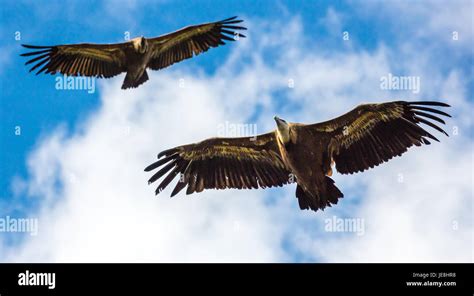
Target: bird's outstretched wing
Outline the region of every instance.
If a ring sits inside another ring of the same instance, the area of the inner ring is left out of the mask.
[[[397,101],[379,104],[364,104],[341,116],[325,122],[304,126],[308,128],[328,133],[332,136],[328,148],[328,157],[335,161],[337,171],[343,174],[350,174],[363,171],[378,165],[404,153],[410,147],[414,145],[430,144],[428,138],[439,142],[437,138],[421,127],[420,122],[448,135],[445,131],[429,120],[431,120],[444,124],[443,120],[433,114],[451,117],[450,115],[432,107],[451,107],[445,103],[426,101],[412,102]]]
[[[165,175],[167,175],[156,189],[156,194],[160,193],[175,177],[179,175],[179,180],[171,195],[172,197],[187,186],[186,193],[200,192],[206,189],[215,189],[236,188],[240,189],[263,188],[283,185],[291,182],[290,173],[282,161],[276,141],[274,132],[251,138],[211,138],[198,143],[176,147],[162,152],[158,156],[159,160],[145,168],[145,171],[151,171],[157,168],[163,167],[149,179],[149,185]]]
[[[237,32],[237,30],[246,30],[246,28],[235,24],[243,22],[236,17],[232,17],[221,21],[197,25],[189,26],[174,32],[154,38],[148,39],[152,49],[152,58],[147,66],[154,70],[158,70],[169,66],[173,64],[192,57],[206,51],[210,48],[225,44],[225,41],[234,41],[238,38],[245,37],[244,35]]]
[[[47,74],[54,74],[59,73],[71,76],[81,76],[104,77],[106,78],[114,76],[126,71],[126,55],[124,51],[126,47],[132,46],[130,42],[109,44],[90,44],[88,43],[52,46],[36,46],[23,44],[22,46],[29,49],[34,50],[20,55],[33,58],[24,63],[27,65],[32,64],[33,66],[30,70],[30,72],[39,68],[37,75],[43,72]]]

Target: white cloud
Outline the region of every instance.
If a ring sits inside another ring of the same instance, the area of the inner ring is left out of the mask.
[[[359,13],[368,17],[377,17],[381,19],[388,30],[400,33],[399,36],[411,42],[421,41],[420,46],[447,46],[452,45],[451,49],[463,49],[472,52],[472,44],[474,41],[473,19],[472,14],[473,8],[473,2],[468,0],[456,0],[448,3],[441,1],[434,0],[416,1],[386,1],[384,2],[371,0],[364,3],[366,5],[358,5],[358,2],[354,2],[354,7]],[[453,40],[453,32],[458,32],[458,40]]]
[[[327,10],[325,17],[323,17],[320,21],[319,19],[319,23],[325,27],[326,27],[327,31],[334,35],[337,35],[342,36],[343,28],[343,22],[346,17],[345,15],[344,15],[340,12],[336,11],[333,7],[329,7]]]
[[[249,122],[257,106],[262,108],[256,119],[260,133],[273,127],[272,116],[282,110],[289,119],[308,122],[326,119],[344,112],[363,101],[377,101],[391,99],[393,94],[380,90],[379,78],[392,70],[397,61],[390,60],[395,51],[381,45],[375,52],[353,51],[346,54],[313,51],[313,43],[301,49],[302,27],[297,18],[287,26],[271,26],[285,28],[285,34],[264,24],[254,26],[249,38],[232,45],[232,53],[215,75],[196,74],[171,68],[151,75],[150,81],[134,91],[120,91],[121,78],[100,83],[102,107],[92,114],[79,131],[67,136],[61,128],[41,141],[28,162],[30,174],[29,190],[43,199],[43,206],[39,214],[39,236],[29,238],[21,245],[4,251],[6,261],[100,262],[123,261],[294,261],[295,250],[305,260],[332,261],[470,261],[472,245],[472,164],[467,161],[473,153],[468,132],[471,127],[468,117],[472,104],[467,102],[466,83],[454,70],[449,74],[425,72],[420,68],[428,98],[441,98],[454,106],[451,111],[455,117],[449,122],[448,131],[457,126],[460,133],[430,146],[411,150],[405,155],[366,173],[350,176],[334,175],[335,181],[346,196],[338,205],[323,212],[301,212],[298,208],[293,186],[271,191],[212,191],[169,199],[170,187],[154,199],[154,186],[145,185],[149,175],[142,170],[163,149],[216,136],[218,125],[226,121]],[[334,216],[365,218],[365,235],[324,233],[324,219]],[[288,78],[295,79],[295,89],[287,89]],[[55,185],[58,180],[65,186],[59,191]],[[404,183],[398,182],[399,173],[404,176]],[[179,79],[184,79],[184,88],[179,87]],[[457,231],[453,229],[453,223],[458,223]],[[283,92],[278,100],[276,92]]]

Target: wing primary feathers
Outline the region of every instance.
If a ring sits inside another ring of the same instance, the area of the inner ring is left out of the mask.
[[[235,24],[243,22],[243,20],[238,19],[234,19],[234,17],[232,20],[224,21],[217,22],[220,24]]]
[[[174,159],[178,157],[178,153],[173,154],[169,155],[168,156],[162,159],[161,159],[150,165],[145,168],[144,171],[150,171],[168,162],[169,161]]]
[[[55,58],[50,60],[48,63],[48,71],[46,71],[46,74],[55,73],[58,68],[61,64],[65,62],[66,59],[65,56],[58,56],[60,57],[55,57]]]
[[[186,163],[185,162],[181,162],[183,163],[178,164],[163,180],[157,188],[155,192],[157,194],[166,188],[169,184],[184,167],[185,167]]]
[[[41,61],[32,67],[29,71],[30,72],[34,71],[34,70],[42,65],[48,61],[48,59],[44,59],[46,60]]]
[[[49,65],[49,62],[45,64],[41,69],[36,72],[36,75],[38,75],[43,72],[47,69],[48,69]],[[41,64],[43,64],[42,62]]]
[[[233,20],[237,18],[239,16],[235,16],[231,17],[217,22],[221,23]]]
[[[221,21],[189,26],[175,32],[165,35],[150,39],[153,46],[153,55],[147,66],[153,70],[159,70],[165,68],[182,61],[191,58],[218,46],[225,45],[227,41],[235,41],[239,38],[245,38],[246,36],[238,32],[240,30],[246,30],[245,26],[235,25],[244,22],[236,17],[232,17]]]
[[[235,33],[233,31],[229,31],[229,30],[222,29],[221,32],[227,34],[232,35]]]
[[[150,184],[156,181],[157,180],[169,171],[176,166],[176,161],[172,161],[172,162],[168,164],[162,168],[149,179],[148,183]]]
[[[444,130],[431,122],[420,117],[416,116],[414,116],[415,119],[433,128],[446,135],[447,136],[449,136]]]
[[[415,101],[411,102],[407,102],[408,105],[427,105],[434,106],[447,107],[451,107],[450,105],[442,102],[430,101]]]
[[[187,172],[191,164],[191,160],[186,163],[186,167],[180,171],[181,175],[182,173],[184,178],[182,181],[180,177],[177,183],[170,196],[171,197],[173,197],[188,185],[188,181]]]
[[[426,111],[434,113],[445,116],[450,117],[452,116],[442,111],[435,109],[426,107],[414,106],[410,106],[410,109],[415,110],[419,110]]]
[[[417,115],[426,117],[439,122],[443,124],[445,124],[445,121],[437,117],[427,113],[419,111],[414,111],[414,114],[418,114]]]
[[[170,197],[174,197],[177,194],[183,189],[185,188],[187,184],[184,180],[182,181],[183,180],[178,180],[178,181],[170,196]]]
[[[20,45],[26,48],[33,49],[51,49],[54,47],[52,46],[38,46],[23,44]]]
[[[242,30],[247,30],[247,28],[242,26],[225,25],[223,25],[220,27],[227,29]]]
[[[402,117],[402,121],[403,119],[413,130],[418,132],[419,134],[424,135],[425,135],[430,138],[436,141],[440,142],[437,138],[415,123],[410,120],[406,119],[407,118]]]
[[[195,191],[196,179],[197,179],[194,172],[195,170],[194,165],[195,167],[195,163],[193,161],[188,169],[189,170],[186,177],[187,177],[188,186],[187,187],[186,193],[187,195],[191,194]]]
[[[28,65],[29,64],[37,61],[47,57],[49,56],[49,53],[47,53],[42,55],[41,55],[34,58],[26,62],[25,65]],[[48,60],[46,59],[45,59],[46,61]]]
[[[49,49],[45,49],[47,50],[35,51],[29,52],[21,54],[19,55],[22,56],[26,57],[29,56],[36,55],[45,53],[49,53],[53,50]]]
[[[206,189],[220,189],[231,188],[242,189],[263,188],[281,186],[288,183],[289,168],[282,162],[274,131],[260,136],[258,141],[254,141],[249,138],[211,138],[198,143],[181,146],[159,152],[159,160],[148,166],[145,170],[150,171],[155,169],[159,170],[150,178],[149,184],[168,174],[159,186],[158,192],[164,189],[178,173],[182,173],[185,177],[176,184],[170,196],[174,196],[186,188],[186,194],[198,193]]]
[[[233,38],[231,38],[223,34],[221,34],[220,38],[228,41],[237,41]]]
[[[223,30],[225,29],[221,30],[221,32],[232,36],[236,36],[244,38],[246,38],[246,36],[240,33],[227,30]],[[225,36],[227,35],[222,35]],[[234,40],[235,42],[235,39]]]
[[[170,154],[173,154],[178,151],[178,148],[173,148],[165,150],[161,152],[157,155],[157,157],[158,159],[164,156],[166,156]]]
[[[360,105],[353,110],[335,119],[311,125],[317,132],[327,132],[331,137],[330,147],[331,155],[336,163],[336,169],[344,174],[350,174],[368,169],[378,165],[404,153],[413,145],[418,146],[431,144],[430,140],[440,141],[424,128],[426,125],[442,133],[449,136],[437,123],[446,124],[442,116],[451,117],[448,113],[432,108],[436,107],[451,107],[447,103],[432,101],[418,101],[412,102],[396,101],[384,103]],[[347,134],[341,134],[342,126],[350,126],[354,132]]]
[[[40,70],[36,72],[36,76],[42,73],[49,74],[54,74],[59,73],[70,76],[76,76],[81,75],[85,76],[98,77],[104,76],[104,73],[98,72],[99,70],[107,72],[105,76],[110,77],[117,75],[125,71],[124,67],[126,54],[123,43],[113,44],[92,44],[82,43],[80,44],[75,44],[51,46],[42,46],[22,45],[23,47],[34,50],[20,55],[26,57],[33,57],[24,64],[27,65],[37,63],[30,71],[30,72],[41,66],[43,66]],[[102,68],[97,66],[102,64]]]

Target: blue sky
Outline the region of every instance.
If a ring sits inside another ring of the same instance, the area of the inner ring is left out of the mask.
[[[109,43],[122,41],[126,31],[133,36],[156,36],[193,24],[219,20],[236,15],[246,20],[248,40],[258,41],[260,36],[256,34],[272,30],[279,33],[269,38],[282,39],[295,37],[284,35],[298,34],[296,49],[303,56],[318,51],[318,58],[336,61],[335,56],[353,56],[358,57],[382,55],[392,71],[399,75],[422,75],[426,73],[437,73],[427,81],[446,80],[454,70],[462,82],[463,97],[471,101],[474,87],[472,68],[472,47],[466,45],[472,37],[472,29],[448,13],[445,19],[436,19],[431,12],[423,9],[422,1],[410,8],[398,1],[389,1],[383,5],[376,2],[316,1],[164,1],[54,1],[39,3],[32,1],[7,1],[3,4],[0,21],[1,42],[0,75],[1,96],[0,107],[0,163],[0,216],[21,216],[39,213],[47,202],[42,192],[35,192],[28,183],[32,180],[32,169],[27,166],[28,160],[58,128],[62,127],[63,137],[67,138],[88,133],[84,123],[104,107],[105,83],[99,82],[93,95],[83,91],[59,91],[54,88],[54,77],[29,73],[24,65],[25,59],[18,55],[24,51],[19,44],[48,45],[85,42]],[[325,119],[321,114],[311,117],[305,111],[307,101],[300,100],[299,95],[283,87],[270,89],[272,108],[262,97],[262,103],[257,103],[252,111],[238,120],[249,121],[258,120],[268,112],[294,117],[299,114],[308,120]],[[230,44],[210,51],[193,59],[182,62],[162,72],[194,74],[198,77],[214,77],[235,49],[236,44]],[[287,254],[279,260],[292,261],[318,261],[322,255],[302,255],[304,248],[292,246],[295,237],[282,235],[280,243]],[[288,47],[269,46],[262,49],[263,62],[270,70],[273,63],[280,70]],[[365,182],[347,187],[343,191],[358,192],[345,206],[358,207],[365,193]],[[382,98],[360,98],[360,101],[417,97],[410,93],[395,92],[384,94]],[[253,56],[244,54],[240,64],[231,66],[234,72],[254,64]],[[13,245],[23,243],[22,236],[2,234],[4,240]],[[451,31],[461,31],[462,42],[452,42]],[[449,5],[462,7],[469,6],[469,1],[456,1]],[[420,94],[427,96],[439,94],[438,90],[425,90]],[[341,40],[343,31],[349,32],[350,39],[347,43]],[[296,63],[289,55],[288,60],[297,73]],[[54,186],[60,190],[63,185],[60,177]],[[21,126],[21,135],[15,135],[15,126]],[[295,22],[300,25],[299,31],[290,29]],[[335,115],[348,110],[344,108],[333,111]],[[302,227],[314,238],[314,230]],[[21,33],[21,40],[15,40],[16,32]],[[436,2],[428,2],[435,7],[443,6]],[[348,88],[358,88],[359,84],[350,84]],[[123,80],[123,75],[112,79],[119,81]],[[298,211],[296,203],[291,210]],[[349,215],[341,209],[340,215]],[[295,225],[303,221],[297,218]]]
[[[28,74],[28,68],[22,66],[26,60],[18,55],[24,52],[20,44],[31,44],[48,45],[84,42],[119,42],[123,40],[124,32],[129,31],[132,36],[151,36],[160,35],[191,24],[218,20],[235,15],[270,19],[285,15],[300,14],[308,31],[307,39],[324,40],[328,37],[326,28],[313,20],[323,17],[326,12],[327,3],[310,1],[301,3],[287,2],[262,1],[257,3],[253,1],[227,1],[216,6],[214,1],[165,1],[161,4],[149,4],[132,8],[136,20],[113,18],[108,22],[107,4],[93,1],[86,1],[79,4],[75,2],[53,2],[47,5],[24,2],[8,1],[2,12],[2,33],[10,38],[4,38],[2,46],[9,47],[9,59],[1,73],[2,84],[1,127],[2,150],[1,157],[2,166],[1,193],[2,199],[12,196],[11,183],[13,176],[27,177],[25,158],[40,136],[49,131],[59,124],[64,124],[70,129],[74,130],[78,122],[99,105],[100,87],[94,95],[83,92],[59,92],[54,88],[53,77]],[[373,48],[377,39],[391,40],[390,36],[377,32],[376,27],[361,23],[354,18],[348,25],[362,47]],[[208,55],[203,55],[174,66],[176,67],[198,67],[206,72],[211,73],[231,48],[223,47]],[[336,1],[332,6],[340,10],[348,9],[344,2]],[[86,12],[88,7],[96,7],[85,22],[82,11]],[[21,136],[15,136],[15,126],[21,126]],[[113,8],[119,10],[123,1],[116,1]],[[20,32],[22,40],[15,40],[15,32]],[[122,8],[127,10],[127,4]]]

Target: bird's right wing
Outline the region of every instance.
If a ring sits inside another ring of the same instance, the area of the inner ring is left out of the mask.
[[[160,193],[176,176],[180,175],[179,180],[171,195],[172,197],[187,186],[187,193],[200,192],[206,189],[214,189],[235,188],[242,189],[261,188],[284,185],[291,182],[289,169],[284,165],[279,152],[274,132],[252,138],[248,137],[242,138],[211,138],[198,143],[176,147],[162,152],[158,156],[159,160],[145,168],[145,171],[151,171],[159,167],[164,166],[149,179],[150,184],[167,174],[156,190],[156,194]]]
[[[351,111],[341,116],[331,120],[311,125],[306,125],[305,128],[327,133],[331,138],[328,148],[329,157],[335,161],[337,171],[343,174],[350,174],[363,171],[378,165],[404,153],[410,147],[414,145],[430,144],[429,139],[439,141],[419,124],[424,124],[433,128],[438,131],[448,135],[444,130],[430,120],[443,124],[444,120],[434,115],[440,115],[450,117],[450,115],[435,108],[438,107],[449,107],[446,103],[427,101],[410,102],[402,101],[394,101],[385,103],[360,105]]]
[[[24,47],[35,51],[28,52],[20,55],[27,57],[34,57],[25,63],[25,65],[34,64],[30,72],[42,67],[37,71],[37,75],[43,72],[47,74],[54,74],[59,73],[71,76],[81,75],[80,76],[104,77],[108,78],[119,74],[126,71],[126,59],[125,48],[133,45],[129,41],[124,43],[108,44],[91,44],[87,43],[66,45],[50,46],[45,46],[21,45]]]
[[[173,64],[207,51],[210,48],[224,45],[226,41],[234,41],[238,38],[245,36],[236,30],[246,30],[246,28],[241,26],[236,26],[243,21],[233,17],[221,21],[196,25],[186,27],[175,32],[154,38],[149,39],[152,49],[152,57],[148,65],[151,69],[156,70],[165,68]]]

